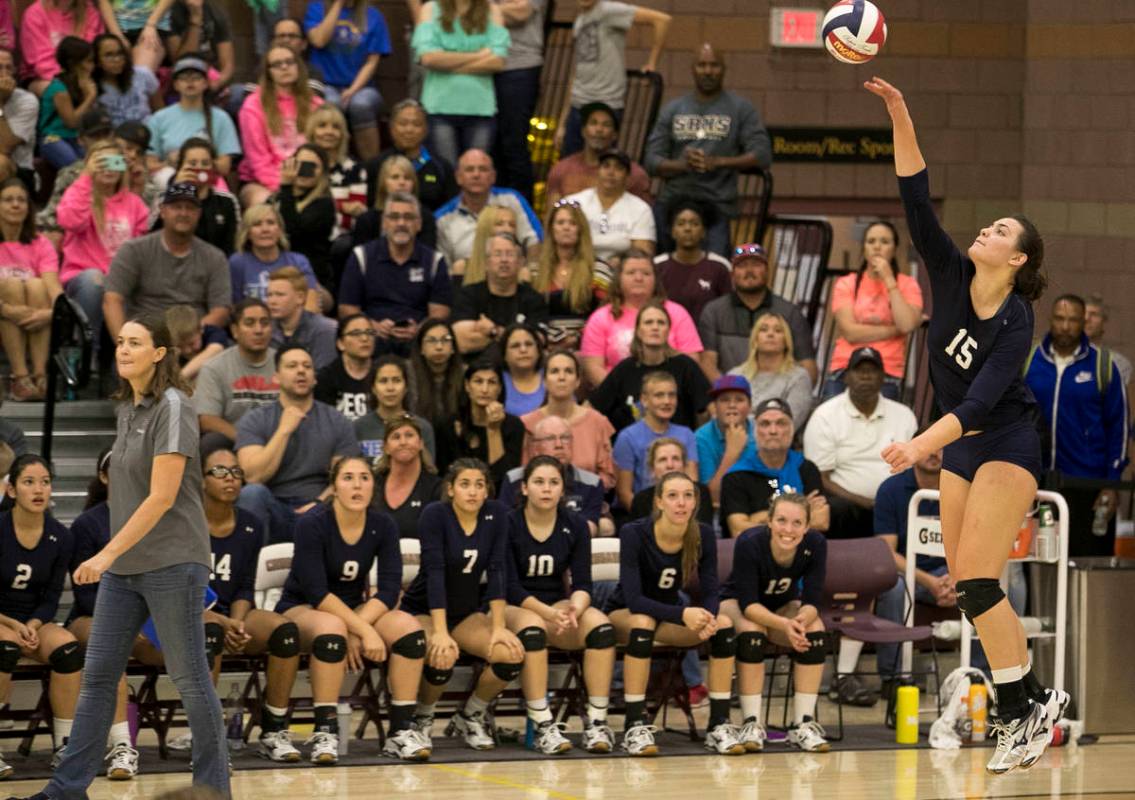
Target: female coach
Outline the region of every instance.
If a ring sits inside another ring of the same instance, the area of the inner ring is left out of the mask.
[[[1042,295],[1047,281],[1041,272],[1044,245],[1034,225],[1022,215],[1003,217],[983,228],[963,256],[940,226],[931,206],[926,165],[917,143],[913,123],[900,90],[876,77],[864,86],[884,100],[893,124],[896,170],[912,239],[927,265],[935,305],[928,340],[930,378],[940,408],[947,413],[911,442],[890,444],[882,453],[894,474],[906,470],[937,449],[944,448],[940,490],[942,531],[950,574],[956,578],[958,605],[977,629],[991,665],[997,696],[997,716],[991,727],[998,744],[986,770],[997,774],[1031,766],[1041,756],[1069,697],[1063,692],[1044,689],[1031,671],[1024,630],[998,583],[1020,524],[1034,500],[1041,467],[1039,436],[1035,425],[1036,403],[1020,376],[1031,345],[1034,319],[1031,303]]]

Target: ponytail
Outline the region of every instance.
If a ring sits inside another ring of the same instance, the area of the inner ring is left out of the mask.
[[[1024,214],[1015,214],[1010,217],[1017,221],[1023,229],[1018,239],[1017,247],[1028,259],[1014,274],[1013,290],[1032,302],[1038,299],[1045,293],[1048,281],[1043,269],[1044,255],[1044,241],[1034,224]]]

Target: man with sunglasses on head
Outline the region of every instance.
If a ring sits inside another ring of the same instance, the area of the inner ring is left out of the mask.
[[[704,347],[700,363],[711,382],[748,359],[751,330],[759,318],[767,312],[774,312],[785,318],[792,332],[794,360],[808,372],[814,385],[817,377],[816,355],[812,342],[811,327],[796,305],[773,293],[768,287],[769,267],[765,249],[759,243],[747,243],[734,248],[731,260],[732,291],[707,303],[703,308],[698,323],[698,331]]]

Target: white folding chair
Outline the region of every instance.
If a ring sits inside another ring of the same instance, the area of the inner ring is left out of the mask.
[[[290,571],[295,547],[292,543],[285,542],[263,546],[259,554],[254,591],[256,607],[269,611],[273,610],[281,595],[283,586]]]

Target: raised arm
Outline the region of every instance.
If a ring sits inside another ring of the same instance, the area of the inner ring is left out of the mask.
[[[880,78],[874,77],[863,84],[866,89],[884,100],[888,113],[892,119],[896,173],[900,178],[917,174],[926,168],[926,163],[918,145],[913,122],[903,96],[897,88]]]

